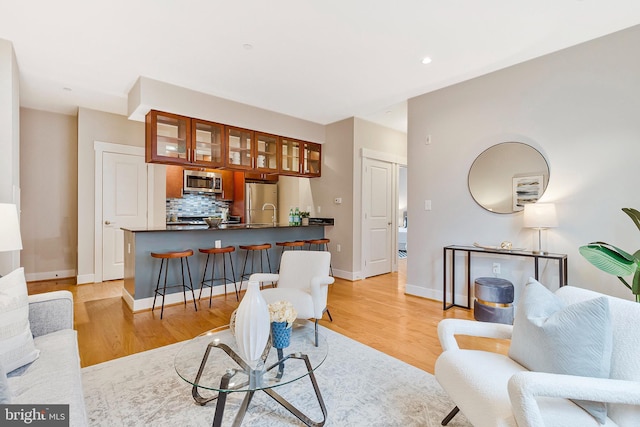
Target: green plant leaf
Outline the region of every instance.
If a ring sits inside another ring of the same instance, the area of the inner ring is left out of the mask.
[[[637,269],[635,274],[634,275],[631,289],[633,294],[637,296],[640,295],[640,269]]]
[[[636,273],[638,265],[635,257],[616,247],[603,242],[593,242],[585,246],[579,247],[579,253],[593,265],[604,272],[618,276],[627,276]]]
[[[632,208],[622,208],[623,212],[625,212],[633,221],[639,230],[640,230],[640,211],[637,210]]]

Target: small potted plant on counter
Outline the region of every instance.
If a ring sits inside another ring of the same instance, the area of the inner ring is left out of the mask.
[[[302,226],[308,226],[309,224],[309,222],[310,212],[305,211],[301,211],[300,213],[301,223]]]

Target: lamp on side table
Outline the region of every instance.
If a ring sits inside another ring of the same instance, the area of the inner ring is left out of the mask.
[[[547,254],[548,252],[542,250],[541,243],[541,231],[544,229],[553,228],[558,226],[555,204],[551,203],[531,203],[524,205],[524,227],[529,228],[533,228],[538,230],[538,249],[531,252],[538,254]]]

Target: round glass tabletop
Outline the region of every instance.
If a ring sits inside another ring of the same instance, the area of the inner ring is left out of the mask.
[[[245,392],[271,388],[290,383],[304,377],[322,365],[328,355],[328,345],[324,336],[318,334],[318,347],[314,345],[315,339],[314,324],[306,320],[296,320],[293,325],[290,345],[280,352],[273,348],[269,349],[264,365],[264,372],[255,379],[254,373],[250,382],[248,373],[235,359],[238,349],[235,338],[228,325],[208,331],[185,343],[175,356],[174,365],[176,372],[182,379],[196,387],[222,392]],[[303,356],[307,357],[310,364],[310,370],[304,360],[300,360]],[[221,380],[225,376],[229,383],[224,387]]]

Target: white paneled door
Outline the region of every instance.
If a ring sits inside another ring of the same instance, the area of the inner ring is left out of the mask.
[[[103,281],[109,280],[122,279],[124,275],[124,234],[120,227],[131,228],[147,226],[147,167],[143,156],[103,152],[103,161],[102,223],[103,231]]]
[[[363,230],[364,278],[387,273],[391,271],[392,263],[392,239],[391,233],[392,225],[392,203],[393,199],[392,186],[392,179],[393,165],[387,162],[365,158],[364,163],[363,188],[363,213],[364,217]]]

